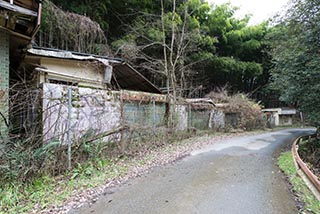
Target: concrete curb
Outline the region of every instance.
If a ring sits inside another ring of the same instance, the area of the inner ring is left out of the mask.
[[[309,137],[309,135],[307,136],[302,136],[296,139],[293,144],[292,148],[292,152],[294,163],[296,167],[298,175],[302,178],[308,187],[319,201],[320,201],[320,181],[316,175],[309,169],[307,165],[303,162],[298,153],[299,145],[298,145],[303,138],[308,137]]]

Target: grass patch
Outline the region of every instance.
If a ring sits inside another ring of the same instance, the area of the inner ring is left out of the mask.
[[[58,177],[46,176],[42,176],[27,184],[25,183],[19,182],[3,184],[0,187],[0,214],[10,213],[11,214],[18,214],[31,213],[32,210],[41,210],[53,205],[61,205],[73,194],[75,190],[82,190],[87,188],[91,188],[105,184],[105,182],[114,178],[124,175],[129,170],[121,161],[113,160],[93,160],[88,163],[76,166],[72,171]]]
[[[130,154],[119,157],[109,158],[90,158],[87,162],[77,163],[71,171],[55,177],[48,175],[41,175],[26,182],[19,181],[9,182],[0,182],[0,214],[19,214],[39,213],[40,210],[44,210],[53,206],[57,207],[64,204],[74,195],[88,189],[104,185],[109,181],[124,177],[141,168],[141,172],[146,169],[162,163],[166,164],[167,159],[173,160],[177,150],[183,151],[187,150],[188,146],[194,145],[197,141],[200,147],[202,141],[205,146],[206,142],[211,141],[213,137],[222,137],[230,135],[229,133],[224,133],[204,131],[198,131],[195,137],[181,134],[169,138],[163,144],[151,146],[144,148],[140,148],[136,151],[142,152],[132,155]],[[162,154],[165,154],[162,158]]]
[[[302,179],[297,173],[294,163],[291,151],[287,151],[289,152],[282,153],[280,157],[279,156],[278,164],[280,168],[288,177],[289,181],[292,185],[293,189],[300,200],[304,205],[300,213],[302,213],[315,214],[320,213],[320,204],[319,202],[306,185]]]

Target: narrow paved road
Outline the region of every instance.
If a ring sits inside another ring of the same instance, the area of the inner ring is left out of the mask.
[[[86,207],[81,210],[74,210],[70,213],[95,214],[124,213],[159,213],[163,214],[182,213],[247,214],[290,214],[297,213],[296,207],[282,175],[275,164],[280,148],[291,143],[298,136],[312,132],[311,130],[291,129],[246,137],[240,137],[217,143],[203,150],[195,152],[190,156],[173,165],[155,169],[150,173],[144,176],[133,180],[119,187],[107,191],[105,196],[90,207]]]

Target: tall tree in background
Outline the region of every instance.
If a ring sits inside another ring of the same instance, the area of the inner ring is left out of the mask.
[[[167,10],[165,1],[161,1],[161,9],[160,14],[145,14],[137,18],[126,35],[112,44],[118,54],[134,64],[141,71],[146,71],[151,72],[153,81],[159,85],[166,88],[167,92],[172,91],[174,98],[177,91],[182,96],[186,87],[186,79],[194,75],[192,67],[199,62],[212,55],[208,52],[201,50],[201,46],[204,43],[212,47],[216,39],[211,37],[207,37],[201,33],[201,26],[197,15],[210,10],[209,4],[204,4],[199,0],[191,0],[179,5],[174,1],[171,2],[172,5],[171,10]]]
[[[272,73],[273,83],[273,87],[280,91],[282,100],[297,106],[308,115],[309,119],[315,123],[319,128],[320,114],[320,41],[320,4],[318,0],[292,0],[288,7],[286,15],[280,18],[272,33],[273,48],[272,51],[274,66]]]
[[[166,53],[168,57],[173,56],[177,59],[170,65],[176,75],[177,88],[179,88],[180,95],[187,96],[194,96],[193,92],[198,88],[207,93],[217,86],[222,86],[228,83],[233,89],[233,91],[242,91],[249,92],[268,81],[258,81],[264,78],[264,63],[269,59],[263,52],[268,45],[264,38],[268,30],[267,23],[263,23],[257,26],[247,26],[249,20],[248,16],[243,19],[237,19],[232,16],[236,9],[229,4],[211,7],[207,4],[199,0],[189,0],[182,3],[176,4],[175,16],[172,16],[172,6],[169,11],[167,6],[163,5],[163,14],[147,14],[137,17],[133,25],[128,27],[130,29],[126,35],[120,39],[115,41],[112,46],[116,49],[116,53],[121,53],[121,56],[132,62],[140,70],[151,71],[153,74],[160,73],[167,75],[166,67],[160,61],[165,59],[166,55],[161,52],[161,44],[164,38],[167,49]],[[162,87],[166,86],[163,76],[155,75],[148,77],[152,79],[154,83]],[[165,29],[162,30],[161,21],[165,22]],[[195,96],[203,96],[204,94],[197,93]],[[173,82],[171,82],[171,87],[174,87]],[[162,38],[160,36],[165,33]]]
[[[263,52],[267,47],[268,45],[264,38],[268,30],[266,22],[256,26],[248,26],[249,15],[242,19],[238,19],[233,16],[236,9],[229,4],[223,4],[225,5],[215,6],[213,10],[208,14],[208,18],[205,23],[208,29],[209,35],[214,36],[218,39],[216,54],[216,56],[209,61],[202,74],[204,76],[212,83],[212,87],[221,86],[228,84],[231,86],[233,91],[249,92],[257,88],[260,83],[258,79],[262,77],[264,65],[262,65],[268,58]],[[212,90],[208,84],[208,90]]]
[[[81,1],[73,0],[67,1],[51,0],[65,10],[88,16],[94,21],[98,22],[115,54],[127,59],[135,67],[160,88],[166,88],[178,93],[177,95],[188,97],[201,97],[215,88],[228,84],[233,92],[251,92],[256,90],[266,83],[269,77],[269,57],[264,50],[268,49],[268,44],[264,38],[269,29],[266,22],[256,26],[248,26],[249,16],[239,19],[234,17],[234,12],[238,9],[229,4],[209,6],[207,2],[200,0],[168,0],[164,1],[140,0],[129,1],[125,0]],[[102,46],[94,45],[96,52],[100,51]],[[92,8],[100,8],[95,10]]]

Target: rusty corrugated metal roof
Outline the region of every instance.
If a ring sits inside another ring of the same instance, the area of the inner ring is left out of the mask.
[[[121,89],[140,91],[155,93],[161,94],[161,90],[156,86],[152,83],[129,64],[124,62],[125,63],[117,64],[113,65],[114,79],[114,84],[119,85]]]
[[[106,56],[101,56],[71,51],[62,50],[50,48],[38,47],[34,47],[31,49],[29,49],[25,52],[28,54],[34,55],[42,57],[58,58],[63,59],[77,60],[86,61],[97,61],[104,62],[104,64],[111,64],[113,67],[113,76],[111,84],[116,88],[121,89],[139,91],[161,94],[161,90],[135,69],[130,65],[123,60],[124,59],[110,57]]]

